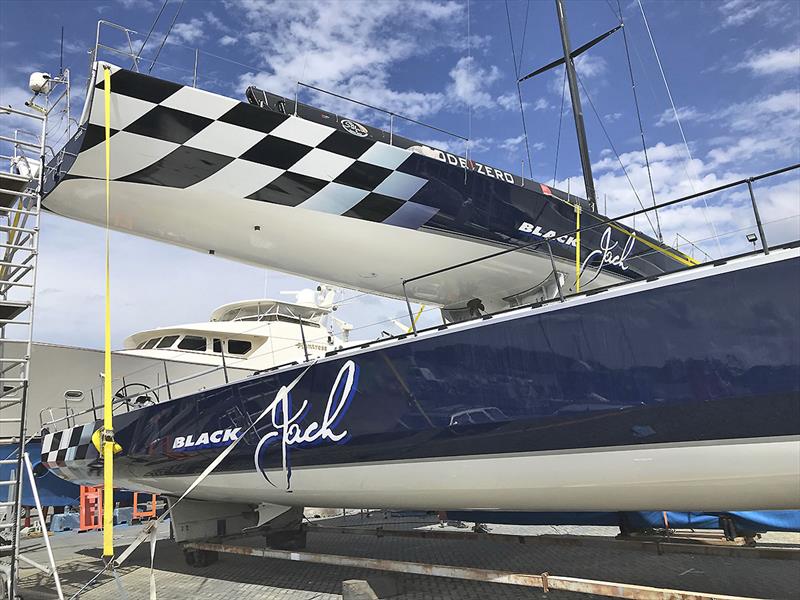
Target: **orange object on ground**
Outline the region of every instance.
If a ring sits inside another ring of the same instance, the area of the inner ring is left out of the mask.
[[[132,519],[151,518],[156,518],[156,494],[149,494],[141,493],[142,496],[151,496],[151,509],[139,511],[139,492],[133,492],[133,512]]]
[[[89,531],[102,529],[103,525],[102,492],[102,486],[93,487],[87,486],[80,486],[80,508],[79,512],[80,520],[79,531]]]

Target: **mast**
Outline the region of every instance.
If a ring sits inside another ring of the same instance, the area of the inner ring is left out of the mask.
[[[570,44],[565,10],[563,0],[555,0],[564,54],[565,65],[569,87],[572,107],[576,130],[587,199],[591,210],[596,211],[597,207],[596,196],[588,151],[583,115],[574,63]]]

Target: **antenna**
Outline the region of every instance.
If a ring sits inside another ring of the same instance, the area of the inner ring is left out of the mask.
[[[63,56],[64,34],[64,27],[62,24],[61,29],[60,52],[60,62],[59,77],[63,75]]]

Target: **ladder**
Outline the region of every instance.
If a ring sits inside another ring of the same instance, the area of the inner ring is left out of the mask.
[[[34,111],[19,110],[9,107],[0,107],[0,130],[6,124],[32,123],[39,132],[33,133],[20,129],[14,130],[13,135],[0,135],[0,158],[5,164],[0,164],[0,445],[14,448],[3,453],[0,462],[6,475],[0,478],[0,555],[6,564],[3,569],[7,573],[10,598],[17,598],[22,487],[26,436],[26,403],[28,394],[41,205],[44,181],[48,110],[37,106],[32,102],[28,103]]]

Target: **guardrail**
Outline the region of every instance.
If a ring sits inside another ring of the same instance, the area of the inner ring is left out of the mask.
[[[632,219],[639,215],[673,206],[743,185],[747,186],[761,250],[765,254],[769,254],[769,247],[760,214],[753,187],[754,182],[778,176],[800,168],[800,163],[751,177],[739,180],[658,204],[644,209],[631,212],[612,218],[600,218],[596,223],[563,233],[562,236],[572,236],[579,238],[580,233],[618,223],[627,219]],[[514,253],[539,250],[543,245],[548,253],[552,269],[547,277],[540,285],[552,276],[557,288],[557,298],[551,298],[546,301],[556,300],[563,302],[572,297],[586,294],[580,291],[565,295],[553,256],[550,239],[543,239],[498,251],[485,256],[465,261],[446,267],[434,270],[402,281],[403,293],[414,335],[418,333],[407,288],[410,283],[417,282],[450,272],[460,268],[470,266]],[[641,277],[622,282],[618,286],[639,281],[647,277]],[[475,309],[475,314],[470,316],[474,319],[487,315]],[[576,282],[579,282],[580,274],[576,272]],[[685,269],[694,268],[688,265]],[[579,284],[575,286],[579,291]]]
[[[173,70],[183,74],[184,79],[196,88],[202,78],[201,65],[208,63],[209,59],[226,63],[253,72],[259,72],[259,67],[245,64],[195,47],[186,46],[171,41],[167,38],[162,45],[185,51],[186,55],[181,62],[185,65],[179,66],[158,60],[162,49],[152,58],[142,55],[143,48],[150,39],[136,31],[107,20],[99,20],[97,24],[95,45],[91,53],[92,63],[103,52],[129,61],[129,68],[140,73],[146,66],[148,74],[158,67],[169,70]],[[389,119],[389,144],[393,146],[394,138],[397,134],[395,119],[399,120],[443,134],[464,142],[466,157],[469,153],[469,139],[461,135],[403,115],[394,111],[379,107],[299,81],[295,81],[295,112],[299,99],[299,89],[303,88],[387,115]],[[108,44],[104,38],[108,29],[122,33],[122,43],[116,47]],[[138,50],[134,49],[138,41],[137,37],[142,40]]]
[[[216,385],[229,383],[233,375],[240,375],[244,372],[253,372],[254,370],[242,365],[247,359],[229,355],[223,351],[220,355],[221,364],[180,377],[171,377],[167,361],[162,359],[156,364],[132,371],[123,376],[114,378],[112,386],[115,390],[111,409],[116,414],[122,411],[127,412],[179,396],[186,392],[180,385],[189,382],[201,383]],[[83,401],[87,395],[90,406],[82,410],[78,411],[68,405],[66,397],[64,407],[56,407],[41,409],[39,416],[41,430],[62,424],[67,427],[78,424],[79,418],[91,414],[94,420],[101,418],[103,405],[102,401],[103,387],[102,383],[89,389],[87,393],[76,401]],[[272,370],[309,361],[320,354],[309,346],[315,341],[308,342],[304,328],[308,321],[298,318],[298,326],[300,330],[300,343],[293,342],[286,346],[271,350],[274,356],[275,351],[281,353],[288,349],[302,348],[304,358],[268,368]],[[173,368],[183,364],[190,368],[200,366],[196,363],[177,361],[169,361]],[[222,381],[202,382],[198,380],[221,373]],[[149,386],[141,382],[146,379],[164,382]],[[63,412],[65,416],[55,416]]]
[[[419,334],[410,299],[405,290],[407,284],[515,252],[535,251],[543,246],[549,260],[556,293],[554,297],[529,306],[554,302],[565,302],[574,297],[584,296],[587,292],[566,293],[559,277],[556,261],[552,251],[550,240],[539,240],[497,252],[471,260],[462,262],[403,280],[404,299],[410,321],[410,333],[383,338],[357,346],[364,347]],[[585,231],[632,218],[649,210],[657,210],[687,202],[708,195],[746,185],[750,201],[750,205],[761,245],[760,253],[769,254],[770,248],[763,225],[753,187],[753,183],[800,169],[800,163],[726,184],[656,205],[647,209],[627,213],[615,218],[605,218],[594,224],[577,229],[564,235],[575,235],[580,231]],[[164,400],[157,395],[163,389],[167,399],[172,399],[175,385],[195,380],[222,370],[228,383],[228,369],[233,368],[242,360],[238,359],[232,364],[227,363],[184,377],[170,380],[165,362],[163,363],[164,383],[126,394],[118,391],[114,403],[115,411],[123,407],[128,411],[137,407],[136,399],[153,394],[157,403]],[[94,394],[90,391],[92,407],[80,412],[69,412],[63,417],[41,422],[43,428],[64,423],[76,423],[79,417],[92,413],[96,420],[101,406],[94,401]],[[301,322],[300,334],[304,357],[306,363],[315,358],[309,350]],[[300,361],[294,361],[277,365],[256,373],[265,373],[304,363]],[[621,282],[608,287],[625,286],[648,278],[643,277]],[[473,319],[484,318],[488,313],[475,315]],[[677,269],[673,272],[696,268],[692,266]],[[126,378],[120,378],[123,385],[122,390],[126,389]],[[130,373],[126,377],[132,380],[135,373]],[[336,354],[337,350],[326,353],[328,356]],[[601,288],[595,288],[587,293],[594,293]],[[732,254],[716,260],[731,258]],[[506,310],[516,309],[521,307],[510,307]],[[345,350],[351,349],[356,346],[348,346]]]

